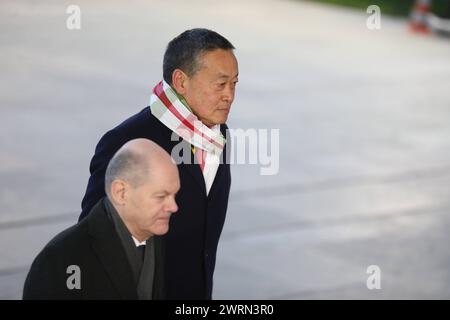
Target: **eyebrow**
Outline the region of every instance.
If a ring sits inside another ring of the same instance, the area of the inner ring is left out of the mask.
[[[163,191],[155,192],[154,195],[168,195],[173,193],[168,190],[161,190]],[[179,190],[178,188],[178,190],[175,194],[175,195],[178,194]]]
[[[218,76],[218,78],[230,78],[228,75],[221,73],[219,73]],[[237,78],[239,74],[238,72],[234,77],[231,78],[236,78]]]

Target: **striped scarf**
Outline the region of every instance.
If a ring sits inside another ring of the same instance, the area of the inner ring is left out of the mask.
[[[224,147],[226,140],[220,132],[216,133],[201,122],[190,110],[186,102],[179,98],[176,92],[165,81],[161,81],[153,88],[153,92],[150,98],[150,105],[151,113],[167,127],[195,147],[216,155],[220,155]]]

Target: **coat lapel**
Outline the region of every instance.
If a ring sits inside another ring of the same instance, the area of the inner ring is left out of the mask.
[[[201,170],[199,165],[197,164],[191,163],[193,164],[183,164],[182,167],[183,168],[192,175],[204,194],[206,195],[206,187],[202,171]]]
[[[165,255],[165,251],[164,238],[160,236],[155,236],[154,242],[155,246],[155,258],[156,256],[155,265],[155,274],[153,284],[153,300],[161,300],[165,299],[165,286],[164,284],[165,280],[164,267]]]
[[[137,292],[135,287],[131,269],[125,252],[119,238],[114,229],[112,220],[110,221],[104,208],[103,200],[100,200],[88,216],[89,232],[93,249],[98,257],[110,279],[120,294],[124,299],[138,299]]]

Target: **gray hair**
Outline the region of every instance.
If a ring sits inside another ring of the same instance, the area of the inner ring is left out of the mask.
[[[134,187],[136,187],[143,184],[148,176],[148,160],[146,156],[130,149],[119,149],[110,161],[107,167],[105,175],[105,191],[108,197],[111,198],[110,194],[111,186],[114,180],[120,179],[125,181]]]

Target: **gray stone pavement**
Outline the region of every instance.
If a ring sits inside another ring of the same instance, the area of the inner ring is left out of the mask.
[[[185,29],[201,26],[217,30],[233,42],[240,65],[240,82],[228,125],[233,128],[280,129],[280,169],[278,175],[262,176],[258,165],[233,165],[232,191],[227,219],[218,252],[214,294],[215,299],[383,299],[450,298],[450,187],[450,41],[444,38],[418,36],[407,32],[407,20],[382,16],[382,30],[372,32],[366,28],[367,15],[364,10],[354,10],[300,1],[88,1],[75,1],[81,7],[82,28],[73,32],[66,29],[66,9],[73,1],[30,1],[1,1],[0,13],[0,299],[20,299],[25,275],[33,258],[51,237],[76,221],[87,181],[89,160],[102,133],[147,105],[149,91],[162,76],[161,61],[167,41]],[[381,290],[367,290],[368,265],[378,265],[381,270]]]

